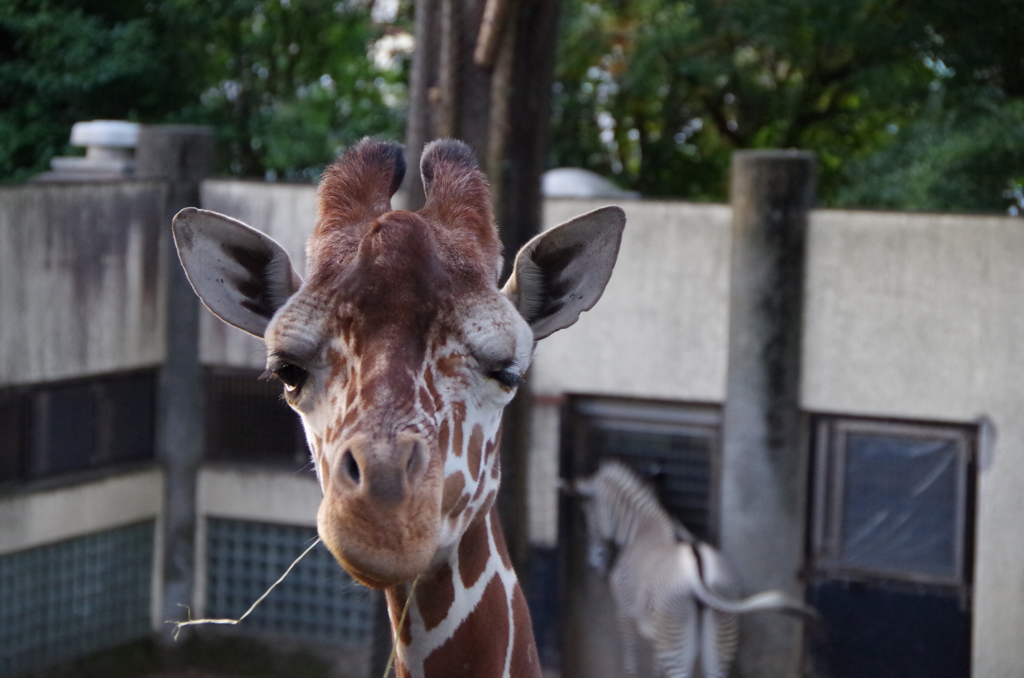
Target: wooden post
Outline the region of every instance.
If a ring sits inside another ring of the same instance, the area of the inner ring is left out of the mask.
[[[802,567],[806,516],[807,455],[803,440],[799,396],[804,273],[808,213],[815,195],[815,159],[812,153],[793,151],[744,151],[733,154],[731,183],[732,227],[727,392],[723,415],[721,537],[722,550],[738,576],[744,595],[775,587],[801,599],[805,595],[799,573]],[[782,678],[802,675],[802,628],[799,622],[775,613],[742,617],[738,675],[748,678]]]
[[[415,54],[411,66],[409,92],[409,106],[406,130],[406,155],[408,167],[402,188],[407,209],[416,210],[422,207],[425,200],[419,170],[419,163],[423,148],[435,136],[431,112],[431,93],[437,86],[440,43],[438,26],[440,19],[440,0],[418,0],[415,4]]]
[[[406,134],[406,155],[409,169],[403,184],[406,209],[415,210],[423,206],[424,198],[419,173],[419,163],[424,146],[434,138],[453,137],[464,141],[474,150],[482,167],[486,168],[490,119],[492,71],[473,64],[473,54],[485,4],[480,0],[416,0],[415,31],[416,47],[410,77],[410,103]]]
[[[543,199],[541,188],[541,175],[546,168],[551,97],[558,28],[559,3],[555,0],[522,0],[513,4],[508,21],[509,31],[505,40],[512,39],[508,90],[503,93],[507,123],[500,128],[503,134],[501,160],[492,163],[501,173],[493,179],[499,188],[496,192],[496,215],[506,256],[504,276],[510,275],[515,252],[541,230]],[[528,388],[522,388],[504,414],[502,450],[503,480],[498,502],[512,559],[528,588],[525,565],[528,555],[528,476],[530,445],[531,394]]]

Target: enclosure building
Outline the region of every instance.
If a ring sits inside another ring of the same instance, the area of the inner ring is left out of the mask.
[[[617,267],[602,300],[575,325],[541,342],[529,378],[528,532],[533,560],[525,577],[544,665],[567,676],[618,675],[617,642],[602,582],[582,562],[580,517],[558,490],[558,479],[589,473],[603,457],[621,458],[649,478],[674,516],[731,558],[743,593],[778,585],[816,605],[829,626],[825,645],[792,620],[762,620],[743,626],[747,638],[772,638],[773,653],[741,656],[742,675],[780,675],[764,667],[785,667],[787,674],[878,675],[878,666],[899,667],[900,676],[1019,676],[1024,654],[1018,635],[1024,623],[1024,423],[1024,230],[1015,218],[811,210],[806,214],[796,329],[797,440],[785,464],[775,465],[730,448],[730,356],[744,345],[735,313],[734,206],[631,200],[623,202],[628,221]],[[319,493],[297,419],[282,403],[275,385],[257,379],[265,364],[262,343],[216,320],[183,285],[170,241],[169,218],[190,194],[204,207],[239,218],[282,242],[301,272],[305,239],[316,219],[313,187],[205,179],[188,173],[131,180],[0,187],[0,675],[12,675],[165,631],[165,621],[187,604],[194,616],[237,617],[314,537]],[[320,548],[248,620],[247,631],[352,648],[353,675],[365,675],[371,661],[377,598],[348,579]],[[586,200],[547,200],[546,227],[606,203]]]

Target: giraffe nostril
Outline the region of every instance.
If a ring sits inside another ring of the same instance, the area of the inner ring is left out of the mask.
[[[415,471],[418,465],[418,455],[414,449],[412,454],[410,454],[407,464],[406,471],[407,475],[412,475]]]
[[[406,477],[408,481],[415,481],[419,479],[427,464],[425,448],[421,442],[417,440],[412,440],[406,465]]]
[[[361,472],[358,464],[351,450],[346,450],[342,458],[342,466],[345,472],[352,481],[357,485],[359,485],[361,480]]]

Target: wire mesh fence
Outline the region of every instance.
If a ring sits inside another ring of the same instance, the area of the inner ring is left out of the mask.
[[[374,610],[377,593],[359,584],[343,571],[326,548],[321,544],[312,550],[253,612],[244,622],[245,629],[266,632],[337,645],[368,646],[372,641]],[[205,617],[236,619],[243,614],[316,538],[315,528],[247,521],[210,518],[207,522],[207,599]]]
[[[14,675],[117,646],[150,634],[150,610],[154,522],[147,522],[105,531],[11,554],[0,556],[0,676]]]

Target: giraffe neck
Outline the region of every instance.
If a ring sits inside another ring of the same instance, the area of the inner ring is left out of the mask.
[[[447,560],[419,577],[403,628],[396,632],[397,658],[396,675],[400,678],[538,678],[541,672],[526,600],[511,565],[496,510],[492,509],[473,522]],[[407,598],[408,586],[389,588],[386,592],[393,629],[401,617]]]

